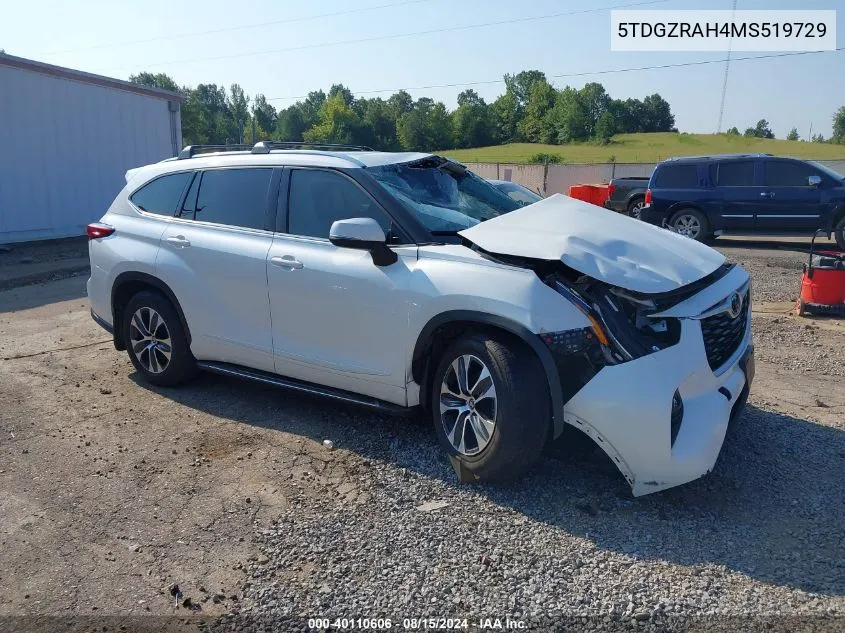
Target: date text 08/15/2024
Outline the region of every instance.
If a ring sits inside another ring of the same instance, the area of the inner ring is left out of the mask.
[[[389,630],[400,627],[405,630],[523,630],[528,627],[524,621],[508,617],[502,618],[497,617],[472,619],[464,618],[442,618],[431,617],[427,618],[404,618],[400,621],[386,618],[308,618],[308,629],[321,630]]]

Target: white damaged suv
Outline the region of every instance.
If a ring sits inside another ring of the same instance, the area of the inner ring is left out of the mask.
[[[742,412],[754,372],[748,273],[711,248],[673,233],[558,194],[524,207],[457,163],[431,154],[374,152],[346,146],[290,150],[290,144],[263,142],[252,148],[188,147],[175,158],[127,172],[127,183],[100,222],[89,225],[91,272],[88,288],[93,318],[114,335],[115,348],[127,351],[138,373],[156,385],[176,385],[202,369],[395,412],[423,409],[462,480],[499,480],[519,475],[538,459],[545,445],[571,425],[589,435],[612,459],[638,496],[694,480],[713,469],[730,421]]]

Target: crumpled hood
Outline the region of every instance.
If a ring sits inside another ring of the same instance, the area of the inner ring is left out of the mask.
[[[671,291],[705,277],[724,263],[725,257],[710,247],[670,231],[558,193],[543,200],[460,231],[460,235],[490,253],[548,260],[560,259],[566,265],[595,279],[636,292],[657,293]]]

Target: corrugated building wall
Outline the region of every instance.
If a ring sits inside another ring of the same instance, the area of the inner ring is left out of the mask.
[[[124,174],[129,169],[176,155],[181,145],[180,95],[6,55],[0,55],[0,243],[65,237],[84,234],[85,225],[101,217],[115,196],[125,184]]]

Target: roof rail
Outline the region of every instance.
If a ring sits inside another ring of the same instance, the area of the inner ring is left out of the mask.
[[[185,147],[179,152],[178,159],[187,159],[201,153],[233,151],[250,151],[254,146],[247,144],[227,144],[225,145],[190,145]]]
[[[368,146],[358,145],[323,143],[296,142],[290,141],[271,141],[261,141],[255,144],[251,149],[252,153],[259,154],[269,153],[272,149],[306,149],[332,151],[375,151]]]
[[[667,162],[670,161],[696,160],[715,159],[742,158],[749,158],[767,156],[774,156],[770,153],[726,153],[722,154],[700,155],[678,156],[670,157],[664,160]]]

